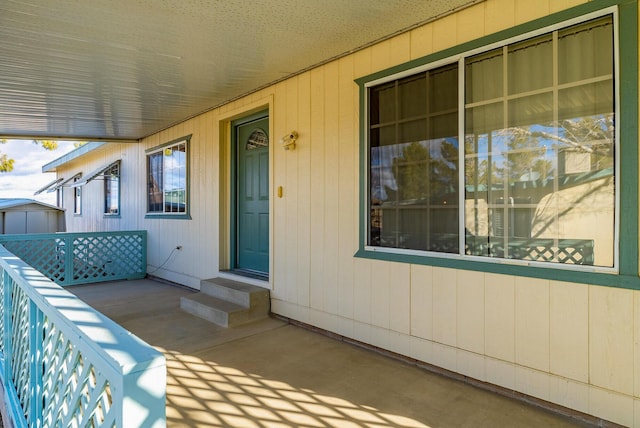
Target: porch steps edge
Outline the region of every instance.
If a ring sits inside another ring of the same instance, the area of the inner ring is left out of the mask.
[[[222,278],[213,278],[201,281],[201,291],[191,295],[181,297],[180,306],[184,311],[218,325],[225,327],[231,327],[266,318],[270,310],[270,303],[269,290],[249,284]]]
[[[217,277],[200,281],[200,291],[205,294],[235,303],[247,307],[256,306],[269,301],[269,290],[253,285],[229,279]]]

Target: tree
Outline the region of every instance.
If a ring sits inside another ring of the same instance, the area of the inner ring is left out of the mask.
[[[14,167],[15,160],[10,158],[5,154],[0,154],[0,173],[7,173],[13,171]],[[32,140],[33,144],[39,145],[45,149],[51,151],[56,150],[58,146],[57,141],[53,140]],[[0,139],[0,144],[4,144],[8,141],[5,139]]]
[[[6,154],[2,154],[0,157],[0,173],[9,172],[13,170],[14,161],[13,159],[9,159]]]

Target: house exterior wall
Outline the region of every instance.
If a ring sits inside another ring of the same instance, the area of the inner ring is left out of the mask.
[[[120,215],[104,215],[104,182],[99,177],[82,186],[81,214],[73,214],[74,200],[74,188],[63,187],[63,206],[66,210],[67,230],[71,232],[85,232],[144,229],[148,231],[148,251],[149,271],[168,280],[199,288],[200,279],[215,277],[217,264],[211,262],[217,258],[218,247],[216,239],[217,229],[218,204],[213,204],[217,194],[210,188],[216,178],[213,174],[218,169],[208,135],[207,129],[213,129],[210,116],[197,118],[153,136],[139,144],[121,143],[106,144],[76,160],[66,163],[57,169],[58,177],[69,178],[80,172],[85,175],[121,159]],[[146,218],[146,150],[188,134],[194,134],[190,150],[190,188],[192,219],[182,220],[160,218]],[[183,246],[183,251],[173,251],[177,245]]]
[[[355,79],[575,6],[580,0],[488,0],[268,87],[142,140],[140,145],[114,144],[64,166],[58,176],[68,176],[82,169],[84,173],[122,158],[122,215],[116,219],[103,217],[101,181],[94,181],[84,186],[82,216],[70,214],[71,192],[65,190],[68,231],[147,229],[150,270],[155,275],[199,289],[199,280],[212,277],[229,266],[229,124],[232,119],[268,107],[270,114],[271,263],[270,282],[273,312],[458,373],[627,426],[640,426],[640,294],[639,290],[354,257],[359,248],[359,94]],[[190,220],[146,218],[146,179],[145,150],[190,134]],[[276,141],[292,129],[300,133],[295,151],[283,151]],[[282,186],[282,198],[275,191]]]
[[[65,185],[62,192],[62,207],[65,208],[67,227],[67,232],[89,232],[140,229],[139,214],[144,212],[144,206],[139,206],[138,201],[144,199],[144,185],[139,189],[135,186],[127,186],[126,191],[120,193],[121,213],[125,211],[126,215],[114,216],[104,216],[104,197],[103,180],[97,178],[82,187],[81,211],[79,215],[74,214],[74,189]],[[122,181],[139,183],[144,177],[144,171],[139,178],[138,170],[143,169],[144,159],[136,145],[123,143],[111,143],[90,152],[82,158],[67,163],[57,169],[57,176],[66,180],[78,173],[86,175],[117,160],[122,159],[121,173]],[[70,181],[68,185],[74,184]]]

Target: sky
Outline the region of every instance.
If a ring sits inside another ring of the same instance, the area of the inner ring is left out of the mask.
[[[9,140],[4,144],[0,144],[0,154],[4,154],[15,160],[13,171],[8,173],[0,173],[0,198],[26,198],[33,199],[53,205],[57,204],[55,192],[50,193],[44,192],[34,197],[33,193],[57,178],[55,173],[42,173],[42,166],[60,157],[74,149],[74,142],[59,141],[57,150],[51,151],[46,150],[39,145],[34,144],[31,140]]]

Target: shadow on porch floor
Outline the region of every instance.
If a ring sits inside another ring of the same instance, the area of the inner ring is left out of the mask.
[[[517,401],[458,382],[272,318],[236,328],[224,329],[183,312],[179,307],[180,296],[191,294],[190,290],[150,280],[140,280],[69,287],[70,291],[165,354],[167,361],[167,426],[172,427],[492,427],[498,426],[525,427],[559,427],[576,426],[573,421]]]

